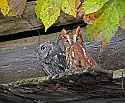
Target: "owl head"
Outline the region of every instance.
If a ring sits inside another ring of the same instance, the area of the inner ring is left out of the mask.
[[[77,30],[69,30],[63,29],[59,35],[59,39],[63,41],[65,43],[63,44],[67,44],[71,45],[77,42],[80,35],[81,36],[80,32],[81,34],[81,31],[80,26],[79,26],[75,29]],[[81,39],[82,37],[79,38]]]
[[[45,42],[39,45],[37,49],[37,54],[39,59],[40,58],[42,60],[44,60],[49,54],[53,49],[53,46],[51,42],[50,41],[46,41],[48,42]]]

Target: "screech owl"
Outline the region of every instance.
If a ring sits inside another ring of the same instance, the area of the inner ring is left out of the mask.
[[[43,43],[42,43],[38,46],[37,55],[39,62],[42,67],[42,68],[47,74],[47,75],[51,77],[59,75],[64,73],[65,71],[66,65],[65,61],[66,63],[66,61],[63,49],[62,48],[59,44],[59,42],[57,45],[57,42],[48,41]]]

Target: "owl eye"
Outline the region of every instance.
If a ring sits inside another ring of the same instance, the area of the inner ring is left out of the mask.
[[[42,45],[40,49],[43,51],[44,50],[47,48],[45,45]]]
[[[65,41],[68,42],[68,40]]]

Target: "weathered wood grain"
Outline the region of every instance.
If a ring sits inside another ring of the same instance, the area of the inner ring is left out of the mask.
[[[34,77],[43,76],[44,74],[41,67],[39,67],[37,59],[35,49],[36,51],[36,46],[38,43],[38,36],[34,36],[36,37],[31,37],[17,40],[2,42],[0,44],[0,83],[5,83],[18,80]],[[87,47],[88,52],[94,57],[101,67],[102,69],[111,70],[116,70],[125,68],[125,34],[124,36],[125,30],[120,30],[119,34],[121,34],[118,37],[114,38],[114,40],[110,43],[109,47],[103,50],[100,54],[101,55],[99,58],[99,54],[98,50],[95,45],[86,45]],[[55,39],[57,34],[55,32],[54,34],[44,35],[43,34],[40,38],[40,41],[43,42],[49,40],[53,40]]]
[[[22,39],[15,40],[3,42],[0,43],[0,83],[5,82],[3,83],[7,82],[14,81],[26,78],[29,78],[41,76],[45,75],[42,69],[42,68],[39,67],[38,62],[36,55],[36,48],[38,45],[38,40],[40,40],[40,42],[44,42],[50,40],[54,40],[56,38],[57,34],[58,33],[52,33],[54,34],[44,35],[39,36],[41,37],[36,36]]]
[[[27,2],[25,10],[24,11],[24,15],[23,13],[22,17],[10,17],[2,16],[4,15],[0,14],[0,36],[13,34],[21,32],[34,30],[39,29],[43,29],[44,31],[43,27],[44,28],[43,24],[39,21],[37,20],[34,9],[35,5],[35,1],[30,1],[32,2]],[[55,25],[56,26],[66,25],[69,24],[81,22],[81,20],[79,19],[75,19],[71,16],[69,16],[63,13],[61,13],[61,15],[57,21]]]
[[[51,103],[60,103],[64,102],[69,103],[91,103],[95,102],[98,103],[124,103],[125,101],[125,93],[124,89],[125,87],[124,82],[125,84],[124,78],[116,80],[111,79],[113,78],[108,78],[105,74],[91,75],[86,74],[84,75],[71,77],[71,78],[55,80],[43,82],[41,84],[41,76],[44,76],[44,72],[43,74],[42,70],[43,69],[38,66],[38,62],[35,54],[35,50],[38,43],[38,38],[36,35],[35,37],[31,37],[17,40],[2,42],[0,44],[0,103],[43,103],[41,102],[46,103],[44,102]],[[88,52],[93,56],[103,69],[115,71],[121,69],[125,68],[125,30],[120,30],[119,33],[120,35],[113,39],[108,47],[101,52],[99,57],[97,46],[95,45],[86,44]],[[49,40],[53,40],[55,39],[57,34],[55,32],[54,34],[46,35],[42,35],[40,38],[40,42],[43,42]],[[29,77],[29,82],[25,82],[23,80],[20,86],[19,83],[21,82],[17,82],[16,81],[17,85],[1,85],[4,83],[13,82],[17,80],[21,80],[24,79],[25,81],[28,80]],[[33,78],[35,79],[30,79]]]
[[[14,86],[10,85],[0,85],[0,95],[1,93],[0,99],[0,103],[1,101],[4,103],[22,103],[22,101],[26,101],[23,103],[40,103],[44,102],[51,103],[60,103],[64,102],[69,103],[83,103],[81,102],[88,103],[94,103],[92,102],[101,103],[110,103],[108,102],[115,103],[124,103],[125,99],[124,97],[125,95],[124,87],[123,89],[122,86],[121,80],[117,81],[110,79],[109,79],[103,75],[99,75],[95,76],[86,74],[87,75],[81,75],[73,76],[70,78],[64,78],[57,80],[53,80],[40,83],[36,84],[33,82],[28,83],[28,81],[26,84],[18,85],[18,84]]]

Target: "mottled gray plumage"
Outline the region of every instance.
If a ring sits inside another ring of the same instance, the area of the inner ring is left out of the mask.
[[[52,77],[53,76],[59,76],[59,75],[64,73],[66,68],[66,61],[64,53],[63,49],[64,51],[63,44],[60,42],[56,41],[54,42],[48,41],[46,42],[45,42],[39,45],[37,50],[37,54],[39,62],[39,63],[44,71],[50,76]]]

